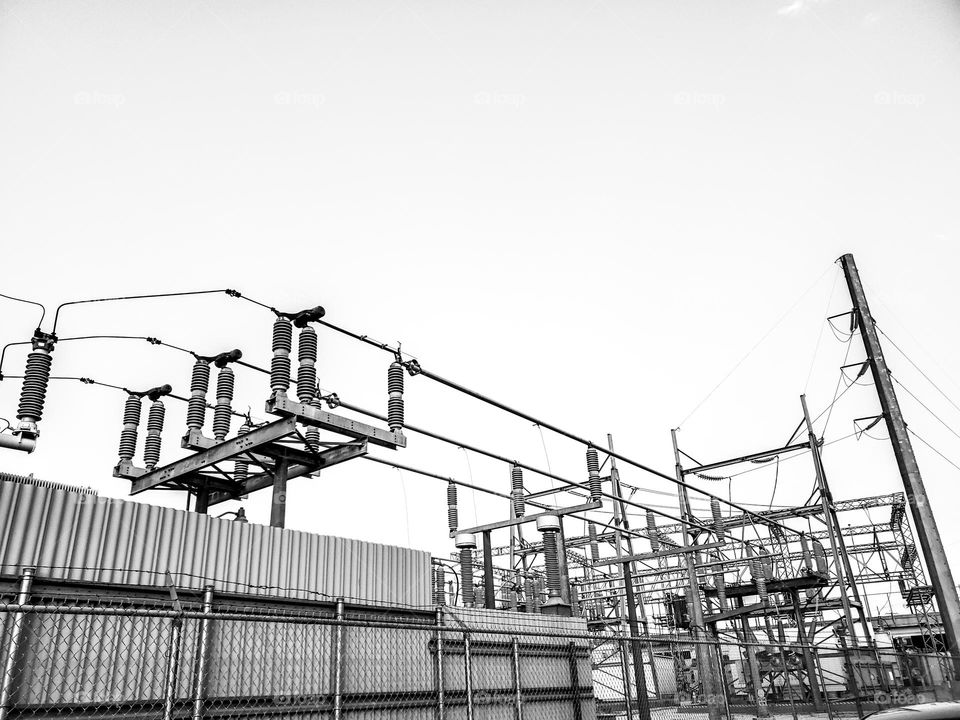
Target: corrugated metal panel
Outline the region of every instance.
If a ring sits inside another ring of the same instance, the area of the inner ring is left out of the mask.
[[[354,540],[222,520],[205,515],[109,498],[37,484],[0,481],[0,573],[11,574],[26,566],[37,567],[39,577],[89,582],[146,585],[161,585],[168,569],[179,586],[198,590],[212,582],[219,591],[308,600],[342,597],[379,605],[423,606],[431,604],[431,557],[425,552]]]

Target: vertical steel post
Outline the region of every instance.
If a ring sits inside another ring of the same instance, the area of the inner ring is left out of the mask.
[[[844,659],[844,663],[848,670],[850,682],[851,684],[858,718],[864,718],[862,703],[861,705],[859,685],[854,674],[854,667],[850,655],[847,643],[843,633],[837,633],[838,640],[840,644]]]
[[[622,637],[619,641],[622,679],[623,680],[624,702],[627,720],[633,720],[633,714],[632,701],[630,687],[630,676],[626,642]],[[652,674],[656,675],[656,667],[652,666]]]
[[[205,688],[206,684],[210,650],[211,618],[204,617],[200,622],[194,671],[192,720],[199,720],[203,717]],[[212,615],[213,605],[213,586],[209,585],[204,588],[202,611],[205,616]]]
[[[444,668],[443,655],[443,608],[438,606],[436,610],[436,624],[437,628],[436,637],[436,676],[437,698],[437,720],[445,720]]]
[[[650,720],[650,711],[646,685],[642,646],[639,636],[639,630],[636,609],[636,600],[632,575],[628,562],[624,562],[623,567],[623,575],[625,583],[626,601],[631,638],[630,643],[637,697],[637,709],[640,720]]]
[[[742,613],[739,619],[742,630],[747,662],[754,698],[757,708],[757,718],[764,718],[769,716],[769,710],[766,698],[762,685],[755,645],[755,636],[750,627],[747,615]],[[744,604],[742,596],[737,598],[738,607],[742,608]]]
[[[570,641],[568,645],[568,657],[570,673],[570,680],[573,708],[573,716],[574,720],[582,720],[583,716],[582,711],[580,694],[579,673],[576,657],[576,645],[574,641]]]
[[[640,622],[642,621],[643,634],[648,636],[648,652],[655,698],[659,698],[659,687],[655,665],[653,643],[649,639],[649,629],[642,599],[637,603],[632,602],[628,596],[623,602],[628,605],[628,625],[631,636],[635,637],[639,636]],[[622,537],[620,529],[629,530],[629,523],[623,498],[616,458],[610,455],[611,476],[611,490],[617,499],[613,504],[613,511],[615,526],[616,551],[618,555],[622,555],[621,547]],[[643,688],[643,700],[638,699],[638,709],[643,720],[649,717],[649,702],[643,668],[642,646],[638,655],[634,656],[636,666],[638,659],[641,669],[640,676],[644,683],[637,688]],[[633,563],[625,563],[620,569],[625,588],[629,587],[632,594],[633,590],[632,571]],[[633,546],[631,536],[626,537],[627,555],[633,555]],[[608,448],[614,452],[613,436],[607,433]],[[632,640],[631,649],[635,646]],[[625,686],[629,689],[629,683]]]
[[[336,602],[335,617],[336,621],[335,630],[334,653],[333,704],[333,720],[339,720],[342,716],[342,690],[344,654],[343,650],[344,618],[344,598],[338,598]]]
[[[798,638],[800,643],[806,669],[808,681],[810,686],[814,710],[819,712],[823,710],[824,698],[821,692],[821,686],[817,679],[818,675],[817,667],[811,651],[809,639],[805,627],[797,589],[790,591],[795,619],[797,624]]]
[[[880,344],[879,337],[852,254],[846,254],[840,258],[854,309],[854,316],[859,323],[862,339],[901,476],[909,503],[916,532],[925,558],[942,623],[948,653],[952,656],[955,676],[960,669],[960,599],[919,469],[912,445]]]
[[[466,720],[474,720],[473,688],[472,671],[472,661],[470,637],[469,631],[463,632],[464,656],[465,697],[466,705]]]
[[[791,685],[789,688],[789,697],[791,708],[792,720],[798,720],[798,716],[795,701],[793,695],[792,685],[790,682],[790,675],[787,666],[786,655],[785,657],[783,642],[778,643],[779,653],[784,670],[784,676],[785,682]],[[778,618],[778,623],[782,629],[782,623],[779,623],[779,610],[777,605],[773,606],[777,608]]]
[[[523,716],[522,691],[520,668],[520,661],[519,640],[515,635],[512,639],[512,663],[514,691],[515,720],[522,720]]]
[[[491,530],[485,530],[482,534],[483,557],[484,593],[484,605],[486,609],[492,610],[496,608],[492,553]]]
[[[17,663],[20,653],[20,647],[26,621],[26,613],[17,610],[14,614],[10,632],[2,682],[0,686],[0,720],[7,720],[12,709],[16,677],[18,673]],[[23,568],[18,591],[17,604],[23,606],[29,603],[36,568]]]
[[[828,488],[819,448],[818,440],[815,434],[804,394],[800,398],[805,422],[808,434],[808,440],[815,468],[815,473],[820,496],[824,522],[826,526],[835,568],[840,594],[841,605],[843,609],[847,630],[856,646],[857,642],[856,631],[845,586],[854,584],[853,578],[841,562],[837,541],[837,537],[840,533],[840,529],[835,521],[832,504],[832,496]]]
[[[721,712],[726,713],[726,707],[721,708],[719,703],[709,701],[718,697],[716,690],[716,681],[718,677],[711,652],[705,651],[702,642],[706,628],[704,622],[702,600],[696,566],[696,557],[698,553],[684,552],[689,584],[689,609],[691,620],[691,634],[695,642],[698,672],[704,693],[708,701],[707,709],[710,720],[720,720]],[[679,453],[675,428],[670,433],[674,451],[676,478],[679,482],[678,491],[680,498],[683,546],[688,547],[695,545],[694,538],[689,522],[693,517]]]
[[[285,524],[286,495],[288,475],[288,462],[284,457],[278,461],[274,470],[274,482],[272,490],[272,499],[270,521],[271,527],[284,528]]]

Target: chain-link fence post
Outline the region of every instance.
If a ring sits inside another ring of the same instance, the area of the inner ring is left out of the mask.
[[[633,706],[631,694],[629,660],[628,658],[626,644],[625,640],[621,637],[618,642],[619,646],[623,689],[624,703],[627,720],[633,720]],[[654,664],[653,671],[655,673],[656,669]]]
[[[7,720],[13,705],[18,657],[20,653],[20,645],[26,620],[26,612],[17,611],[14,615],[10,632],[2,682],[0,689],[0,720]],[[17,600],[18,605],[23,606],[29,603],[35,572],[35,568],[23,568],[21,574]]]
[[[443,608],[439,605],[436,610],[436,624],[437,628],[436,637],[436,676],[437,710],[437,720],[445,720],[444,666],[443,643]]]
[[[522,720],[523,714],[521,677],[520,670],[520,661],[519,640],[515,635],[512,639],[513,674],[515,713],[515,720]]]
[[[198,635],[193,687],[193,703],[192,720],[201,720],[203,716],[206,679],[208,669],[211,626],[211,621],[208,617],[204,617],[200,622]],[[204,589],[202,611],[205,616],[212,615],[213,605],[213,586],[208,585]]]
[[[334,655],[333,662],[334,669],[333,676],[333,720],[339,720],[342,716],[342,698],[343,664],[344,655],[343,651],[344,617],[344,599],[339,597],[336,601],[335,614],[335,633],[333,651]]]
[[[843,656],[849,682],[852,690],[858,718],[864,718],[863,709],[861,703],[859,685],[856,678],[855,669],[852,662],[844,633],[838,631],[837,635]]]
[[[177,688],[177,679],[179,670],[183,623],[183,616],[177,616],[172,619],[170,641],[167,649],[165,673],[164,705],[163,720],[172,720],[174,716]]]
[[[466,630],[463,634],[464,658],[464,680],[465,688],[466,716],[467,720],[474,720],[473,688],[472,671],[472,662],[470,633]]]

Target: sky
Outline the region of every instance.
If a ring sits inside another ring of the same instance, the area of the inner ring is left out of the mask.
[[[798,424],[803,392],[817,416],[843,387],[838,367],[864,358],[862,348],[824,320],[851,307],[835,259],[854,252],[878,323],[906,356],[887,345],[889,367],[919,400],[900,394],[909,427],[930,444],[915,447],[949,556],[960,569],[960,526],[952,522],[960,495],[960,374],[952,315],[957,306],[958,219],[960,12],[952,2],[766,2],[367,2],[10,2],[0,3],[0,225],[5,267],[0,293],[41,301],[51,313],[61,302],[107,296],[229,288],[288,311],[323,304],[329,321],[402,347],[438,373],[601,444],[612,433],[618,452],[672,473],[671,428],[685,451],[703,462],[780,446]],[[450,553],[443,483],[358,460],[310,479],[291,480],[287,527]],[[223,295],[67,307],[60,318],[59,335],[144,334],[206,355],[237,347],[251,363],[269,365],[271,313]],[[106,496],[126,497],[130,484],[112,477],[124,397],[119,391],[53,381],[35,454],[2,451],[0,470],[93,487]],[[417,377],[406,379],[409,422],[581,481],[587,478],[582,447]],[[857,441],[852,420],[879,412],[873,387],[853,386],[816,425],[828,443],[823,458],[835,497],[842,499],[902,490],[883,428]],[[131,340],[62,343],[55,351],[54,372],[140,389],[167,382],[187,394],[191,357]],[[319,384],[357,405],[385,412],[388,355],[320,329]],[[757,506],[805,502],[814,481],[808,457],[705,488]],[[504,465],[412,435],[397,461],[505,491],[510,471]],[[35,308],[0,299],[0,335],[5,343],[28,339],[39,318]],[[238,371],[236,407],[264,420],[268,380],[255,372]],[[636,497],[676,509],[670,484],[621,465],[624,481],[643,488]],[[461,522],[501,520],[504,502],[461,492]],[[169,403],[162,461],[178,458],[185,407]],[[19,381],[0,382],[0,416],[14,422]],[[254,523],[268,521],[268,492],[243,503]],[[152,493],[135,499],[183,507],[180,493]],[[10,348],[2,372],[20,373],[25,351]]]

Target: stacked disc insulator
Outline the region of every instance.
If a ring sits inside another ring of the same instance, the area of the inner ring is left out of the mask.
[[[404,384],[403,366],[395,361],[388,367],[388,411],[387,415],[388,425],[393,433],[402,430],[404,423],[404,402],[403,398]]]
[[[34,424],[41,421],[52,361],[52,357],[48,351],[41,349],[37,349],[28,354],[18,409],[17,418],[22,421]]]
[[[318,350],[318,340],[316,332],[312,327],[306,326],[300,330],[298,345],[298,358],[299,362],[297,374],[297,390],[298,398],[301,403],[308,404],[316,396],[317,378],[316,365]]]
[[[290,321],[283,318],[277,318],[273,325],[272,340],[272,352],[270,379],[272,393],[280,392],[286,395],[290,384],[290,370],[291,366],[290,355],[292,344],[293,327]]]
[[[453,482],[449,482],[447,488],[448,522],[450,532],[455,532],[458,528],[457,486]]]
[[[213,431],[214,437],[218,442],[222,442],[230,431],[232,410],[231,405],[233,397],[235,377],[232,369],[228,367],[222,367],[218,374],[213,423]]]
[[[591,447],[586,450],[586,456],[588,472],[588,484],[591,502],[597,502],[601,500],[602,495],[602,491],[600,475],[600,468],[598,454],[595,448]]]
[[[163,401],[157,400],[152,403],[149,411],[147,423],[147,431],[143,456],[145,468],[152,471],[159,462],[165,413]]]
[[[194,364],[191,375],[191,395],[188,401],[187,418],[187,424],[188,428],[200,431],[204,425],[207,406],[206,401],[210,377],[210,366],[206,361],[198,359]]]
[[[124,404],[123,425],[119,446],[119,458],[121,462],[131,462],[136,452],[137,438],[142,409],[142,402],[140,396],[129,394]]]
[[[513,465],[511,469],[511,492],[513,511],[516,518],[524,517],[525,511],[523,483],[523,473],[520,467]]]

